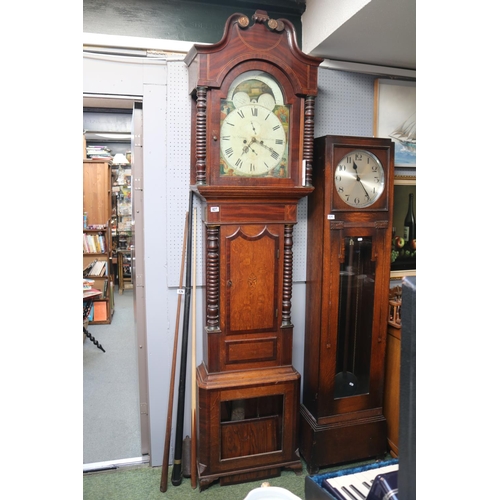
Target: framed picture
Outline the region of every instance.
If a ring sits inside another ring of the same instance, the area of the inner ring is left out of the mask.
[[[374,93],[374,137],[380,137],[391,138],[395,144],[395,167],[416,167],[416,82],[409,81],[382,79],[376,79]]]
[[[391,258],[391,270],[390,274],[391,280],[400,279],[407,276],[416,276],[416,243],[407,242],[411,245],[406,245],[404,249],[398,248],[396,244],[395,237],[404,235],[404,220],[408,211],[409,201],[409,195],[413,194],[414,208],[416,214],[417,193],[416,176],[412,175],[401,176],[396,174],[394,182],[394,192],[393,199],[394,201]]]

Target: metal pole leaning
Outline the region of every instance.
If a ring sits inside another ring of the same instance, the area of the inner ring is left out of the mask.
[[[191,362],[192,366],[191,375],[192,379],[191,390],[191,466],[191,485],[194,490],[197,486],[196,445],[197,438],[196,425],[196,207],[193,211],[193,286],[192,328],[192,355]]]

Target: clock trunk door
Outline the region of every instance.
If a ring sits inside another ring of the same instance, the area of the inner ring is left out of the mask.
[[[224,333],[220,347],[220,361],[221,371],[273,366],[277,365],[280,355],[279,334],[279,300],[282,277],[279,257],[282,252],[283,230],[282,225],[248,224],[246,225],[230,225],[221,227],[221,295],[224,299],[221,303],[221,329]]]
[[[341,259],[333,258],[331,264],[332,280],[329,300],[332,305],[329,310],[328,342],[335,347],[335,356],[330,356],[323,392],[318,399],[318,413],[320,417],[348,411],[357,411],[373,407],[380,395],[380,367],[377,361],[385,346],[379,339],[380,316],[375,312],[379,310],[377,298],[384,268],[383,264],[385,257],[376,251],[378,234],[376,229],[363,228],[344,230],[341,239],[337,230],[332,230],[331,250],[333,255],[342,255]]]

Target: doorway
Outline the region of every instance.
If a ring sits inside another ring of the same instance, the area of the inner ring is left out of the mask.
[[[112,168],[113,217],[111,223],[113,238],[114,300],[114,313],[110,325],[90,325],[89,330],[105,349],[105,354],[89,342],[83,344],[83,472],[114,469],[120,466],[149,462],[150,453],[145,326],[145,305],[142,279],[144,263],[143,226],[142,155],[142,102],[136,97],[101,95],[83,95],[83,126],[88,149],[98,145],[115,161]]]

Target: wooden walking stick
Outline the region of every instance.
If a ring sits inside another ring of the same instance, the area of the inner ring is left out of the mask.
[[[169,452],[171,437],[172,416],[173,408],[174,390],[176,367],[178,336],[180,314],[182,294],[182,286],[184,275],[184,266],[186,258],[186,238],[188,226],[188,212],[186,212],[185,221],[182,254],[180,275],[178,293],[177,309],[172,360],[170,385],[168,406],[164,450],[161,478],[160,489],[161,492],[167,492],[168,474],[168,466]]]
[[[196,208],[194,208],[193,213],[193,268],[192,317],[192,355],[191,362],[192,366],[191,397],[192,412],[191,417],[191,485],[194,490],[197,486],[196,447],[197,436],[196,425]]]
[[[191,292],[191,267],[192,237],[191,233],[192,221],[193,194],[190,190],[189,207],[190,216],[188,220],[187,260],[186,265],[184,310],[182,343],[181,348],[179,376],[178,403],[174,455],[174,461],[171,478],[171,481],[174,486],[180,485],[182,481],[181,473],[182,465],[183,430],[184,420],[186,369],[187,361],[189,317],[190,312]]]

